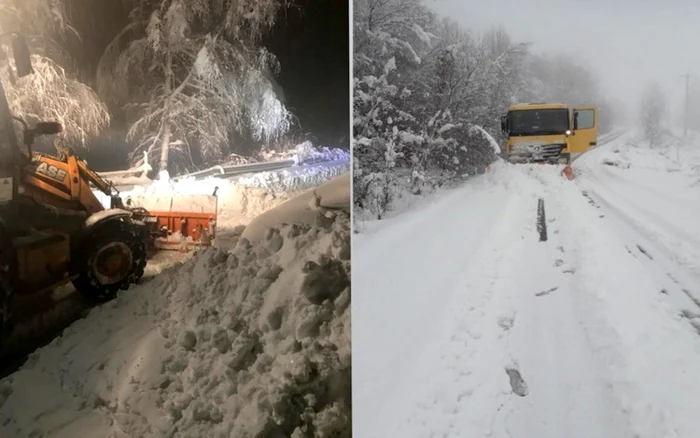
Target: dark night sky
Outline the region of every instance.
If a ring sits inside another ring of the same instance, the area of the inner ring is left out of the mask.
[[[299,130],[310,137],[317,144],[349,148],[349,21],[348,0],[294,0],[295,5],[281,12],[275,29],[262,43],[277,56],[281,66],[278,82],[285,92],[287,105],[299,120]],[[91,66],[85,71],[94,70],[103,49],[127,21],[128,11],[123,9],[119,2],[96,2],[92,0],[69,0],[72,8],[81,12],[73,14],[74,25],[84,35],[80,47],[76,48],[75,55],[82,64]],[[126,167],[126,158],[123,128],[116,119],[111,129],[114,135],[108,135],[92,147],[87,157],[90,164],[97,170],[112,170]],[[91,82],[93,78],[89,74],[82,79]],[[99,12],[87,13],[99,7]]]
[[[297,116],[303,131],[311,133],[323,144],[349,147],[349,48],[349,16],[347,0],[298,0],[299,9],[293,8],[284,12],[277,29],[266,43],[267,48],[277,55],[281,65],[280,84],[285,91],[288,105]]]

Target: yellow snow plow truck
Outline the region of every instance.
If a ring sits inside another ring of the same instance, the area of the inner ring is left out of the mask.
[[[535,162],[570,165],[572,157],[587,151],[590,147],[597,145],[597,107],[583,107],[569,108],[566,104],[556,103],[530,103],[510,106],[507,113],[502,117],[501,126],[506,142],[503,152],[505,160],[512,163],[531,163]]]

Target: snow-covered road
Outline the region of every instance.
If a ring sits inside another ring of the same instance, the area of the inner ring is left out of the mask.
[[[678,218],[669,209],[678,202],[663,195],[665,187],[657,184],[658,197],[669,205],[654,210],[654,217],[641,219],[631,205],[611,196],[618,185],[599,177],[602,165],[594,158],[581,158],[582,176],[573,182],[564,180],[555,166],[498,166],[492,173],[474,179],[417,210],[371,226],[354,240],[353,261],[355,300],[353,307],[353,402],[354,434],[364,437],[602,437],[695,437],[700,429],[700,383],[694,372],[700,368],[700,338],[687,317],[700,311],[691,298],[698,283],[697,262],[700,246],[690,219]],[[537,201],[544,199],[549,239],[541,243],[536,229]],[[647,206],[640,195],[630,201]],[[636,221],[654,228],[640,228]]]

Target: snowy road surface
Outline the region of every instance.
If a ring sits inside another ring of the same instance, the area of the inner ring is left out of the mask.
[[[700,378],[700,339],[692,324],[700,309],[693,300],[700,295],[698,224],[691,224],[693,207],[664,195],[664,187],[656,183],[658,205],[653,209],[643,201],[649,189],[632,179],[627,186],[604,179],[606,171],[593,154],[580,160],[582,175],[572,183],[563,179],[557,166],[497,166],[493,173],[471,180],[465,187],[451,191],[421,209],[373,225],[355,239],[353,258],[355,301],[353,305],[353,400],[354,434],[364,437],[536,437],[540,438],[641,437],[696,437],[700,428]],[[537,201],[544,198],[549,239],[540,243],[536,229]]]

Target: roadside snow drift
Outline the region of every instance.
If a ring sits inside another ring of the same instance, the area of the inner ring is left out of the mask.
[[[134,205],[151,204],[155,198],[176,198],[183,195],[213,195],[216,190],[218,201],[218,228],[226,228],[248,223],[255,217],[300,193],[296,191],[279,192],[236,184],[231,181],[213,178],[197,181],[192,180],[172,181],[156,181],[145,187],[137,187],[130,191],[121,194],[125,203],[130,202]],[[190,205],[192,211],[198,211],[209,204],[208,196],[202,196],[202,206]]]
[[[319,212],[340,209],[350,213],[351,197],[350,174],[346,173],[314,189],[300,195],[256,217],[242,232],[242,236],[253,243],[263,237],[266,229],[273,226],[279,226],[283,224],[295,224],[299,225],[312,224],[318,217]]]
[[[350,236],[348,215],[340,211],[324,213],[312,226],[290,226],[268,230],[262,240],[254,246],[242,238],[232,253],[212,247],[182,265],[172,267],[147,283],[123,292],[116,300],[93,310],[87,317],[67,328],[62,336],[33,354],[21,370],[0,382],[0,437],[50,436],[55,438],[140,437],[350,437]]]

